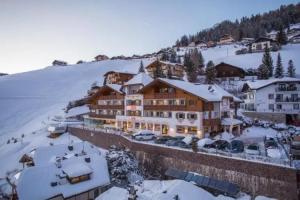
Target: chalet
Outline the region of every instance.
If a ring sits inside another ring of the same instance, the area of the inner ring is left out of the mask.
[[[124,115],[124,94],[121,90],[122,85],[110,84],[106,84],[98,89],[96,93],[92,95],[89,99],[89,105],[90,112],[88,115],[84,116],[84,123],[89,126],[94,127],[115,127],[116,117],[116,115]]]
[[[289,124],[296,124],[300,125],[300,79],[286,77],[281,79],[274,79],[262,80],[250,81],[246,82],[243,86],[242,91],[244,95],[244,102],[241,106],[245,109],[245,113],[252,114],[254,113],[256,117],[262,116],[263,120],[268,120],[276,122],[283,122]],[[256,115],[257,112],[260,115]]]
[[[146,69],[150,76],[153,77],[155,76],[155,73],[158,68],[160,68],[164,77],[167,77],[177,79],[183,79],[184,75],[184,66],[180,64],[176,63],[172,63],[163,61],[155,60],[147,66],[146,65]]]
[[[221,62],[215,66],[217,74],[216,76],[219,82],[223,82],[225,81],[230,83],[231,82],[237,81],[243,79],[245,76],[246,72],[241,68],[227,63]]]
[[[222,120],[230,117],[230,112],[234,113],[234,107],[241,101],[221,88],[215,85],[198,85],[188,82],[179,80],[163,79],[159,78],[154,80],[140,89],[138,93],[140,99],[136,96],[132,97],[138,99],[131,105],[132,101],[126,102],[126,107],[127,111],[124,116],[117,116],[117,127],[127,131],[150,130],[157,134],[168,135],[184,135],[189,134],[204,138],[204,133],[217,132],[222,129]],[[240,132],[239,126],[236,127],[236,133]]]
[[[213,41],[208,41],[207,43],[207,47],[210,48],[211,47],[215,47],[216,45],[217,44]]]
[[[64,61],[56,60],[55,59],[52,63],[53,66],[64,66],[68,65],[68,63]]]
[[[273,31],[270,32],[266,34],[268,38],[275,41],[277,36],[278,32],[273,30]]]
[[[255,41],[255,39],[253,38],[242,38],[240,42],[241,44],[246,45],[247,45]]]
[[[135,74],[134,73],[123,71],[125,72],[109,71],[108,72],[104,74],[104,84],[117,84],[121,85],[123,84],[132,78]]]
[[[224,36],[220,38],[219,42],[217,44],[219,45],[230,44],[234,42],[234,40],[232,36],[228,34],[225,34]]]
[[[89,143],[83,142],[67,145],[59,145],[36,148],[33,159],[35,165],[27,168],[22,171],[17,181],[17,195],[19,200],[35,200],[46,199],[53,200],[76,199],[94,199],[109,188],[110,182],[107,164],[104,154],[103,156],[98,149]]]
[[[278,49],[278,45],[276,41],[272,39],[263,37],[261,37],[257,39],[253,42],[249,44],[248,45],[252,52],[259,52],[264,51],[264,50],[266,47],[270,49],[273,49],[277,47]]]
[[[108,56],[104,55],[98,55],[95,57],[95,61],[109,60],[108,59],[110,58]]]
[[[209,46],[205,43],[207,42],[201,41],[196,41],[195,44],[196,47],[201,48],[206,48]]]

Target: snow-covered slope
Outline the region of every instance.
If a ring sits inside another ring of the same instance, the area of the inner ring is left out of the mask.
[[[44,69],[0,77],[0,140],[0,146],[5,142],[7,138],[16,135],[26,134],[28,132],[36,130],[42,126],[41,122],[51,116],[63,113],[63,109],[70,100],[74,100],[82,97],[86,95],[87,91],[93,82],[98,81],[102,84],[103,80],[103,74],[110,70],[127,71],[137,73],[140,64],[140,60],[108,60],[106,61],[87,63],[77,65],[63,66],[53,66],[45,68]],[[147,64],[147,60],[144,60],[144,64]]]
[[[246,54],[240,55],[235,55],[235,51],[242,48],[245,48],[245,46],[233,45],[225,45],[219,46],[213,48],[203,49],[201,51],[206,63],[211,60],[216,64],[221,62],[225,62],[234,65],[239,66],[245,69],[252,68],[257,68],[261,63],[263,52],[259,53]],[[289,44],[284,46],[283,46],[281,50],[279,51],[281,55],[282,61],[285,68],[286,69],[288,65],[288,60],[292,59],[296,68],[296,73],[300,76],[300,44]],[[271,52],[273,60],[273,64],[276,65],[277,56],[278,52]],[[182,48],[181,51],[177,52],[179,55],[183,55],[186,49]]]

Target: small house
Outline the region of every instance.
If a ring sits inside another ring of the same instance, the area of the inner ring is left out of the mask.
[[[109,59],[109,57],[105,55],[98,55],[95,57],[95,61],[100,61]]]
[[[53,66],[64,66],[68,65],[68,63],[64,61],[58,60],[54,60],[52,63]]]
[[[278,47],[278,45],[276,41],[272,39],[264,37],[261,37],[257,39],[253,42],[249,44],[248,45],[252,52],[259,52],[264,51],[266,47],[270,49],[272,49]]]
[[[230,44],[234,42],[234,40],[232,36],[228,34],[226,34],[222,37],[221,37],[218,43],[219,45]]]
[[[105,83],[103,84],[117,84],[121,85],[128,81],[134,77],[135,73],[125,71],[121,72],[117,71],[109,71],[105,73],[104,76]]]
[[[159,67],[162,73],[162,76],[175,79],[182,79],[184,75],[184,66],[178,63],[173,63],[164,61],[156,60],[146,66],[146,69],[151,77],[155,77],[155,73]]]
[[[226,81],[231,82],[240,80],[244,78],[246,73],[243,68],[226,63],[222,62],[215,66],[217,74],[216,76],[219,81],[221,82]]]

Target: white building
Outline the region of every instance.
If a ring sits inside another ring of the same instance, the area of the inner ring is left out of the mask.
[[[242,90],[244,93],[244,103],[242,106],[246,111],[262,113],[281,113],[286,118],[286,122],[299,120],[299,115],[300,111],[299,107],[300,103],[300,79],[286,77],[281,79],[273,79],[263,80],[249,81],[245,83]]]
[[[272,39],[268,38],[261,37],[261,38],[256,39],[255,41],[247,45],[251,47],[252,52],[256,52],[265,51],[263,50],[267,47],[268,49],[275,48],[277,45],[276,41]]]
[[[47,199],[51,200],[76,199],[94,199],[109,188],[110,182],[107,164],[104,153],[102,155],[98,149],[89,143],[85,142],[81,142],[70,145],[60,145],[37,148],[33,154],[34,166],[24,169],[17,181],[17,194],[19,200],[36,200]]]

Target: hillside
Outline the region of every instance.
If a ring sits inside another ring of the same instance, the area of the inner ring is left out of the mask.
[[[103,74],[110,70],[114,70],[127,71],[137,73],[140,64],[140,60],[109,60],[105,61],[66,66],[52,66],[39,70],[0,77],[0,107],[1,111],[0,116],[0,135],[1,141],[0,145],[6,142],[6,138],[33,131],[41,127],[41,122],[51,116],[63,113],[63,109],[70,100],[74,100],[82,97],[86,95],[87,91],[93,82],[97,81],[101,83],[103,82]],[[145,59],[144,64],[148,63]]]
[[[242,46],[231,44],[233,45],[226,45],[205,49],[200,49],[206,64],[210,59],[216,64],[221,63],[219,62],[224,62],[241,67],[245,69],[253,68],[256,69],[261,63],[263,52],[259,53],[246,54],[240,55],[235,55],[235,51],[239,49],[244,48],[244,46]],[[300,75],[300,44],[289,44],[281,47],[283,48],[277,52],[271,52],[271,54],[273,59],[273,63],[275,66],[278,52],[280,52],[282,60],[283,65],[286,69],[289,60],[292,59],[294,62],[296,69],[296,74]],[[179,55],[183,55],[189,49],[182,46],[177,53]]]

